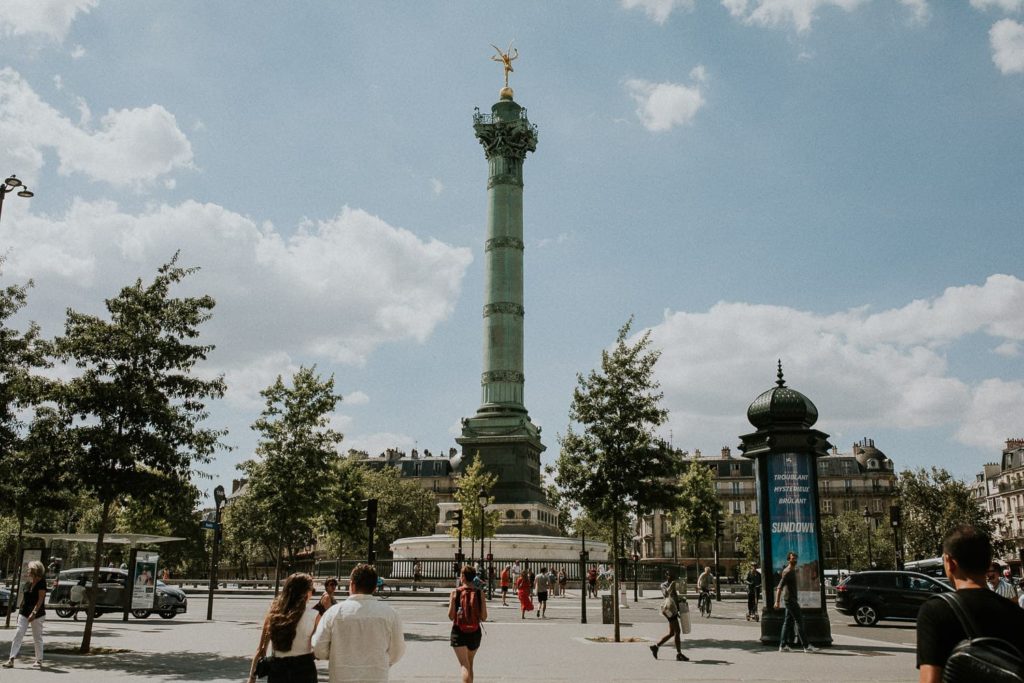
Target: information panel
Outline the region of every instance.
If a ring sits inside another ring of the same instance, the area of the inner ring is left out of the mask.
[[[797,573],[798,601],[802,608],[821,608],[821,574],[818,561],[819,557],[818,539],[816,535],[817,517],[816,501],[811,470],[814,465],[814,457],[809,454],[775,453],[767,455],[768,500],[772,555],[771,562],[775,578],[773,585],[777,586],[782,569],[786,566],[786,557],[789,552],[798,553]]]
[[[136,555],[135,565],[132,574],[132,592],[131,609],[152,609],[155,604],[155,588],[159,553],[139,551]]]

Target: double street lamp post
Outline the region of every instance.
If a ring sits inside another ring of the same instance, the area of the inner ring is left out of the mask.
[[[213,605],[214,593],[218,584],[217,574],[219,559],[219,550],[222,538],[221,525],[221,517],[224,504],[226,500],[225,488],[219,484],[214,490],[215,508],[215,514],[213,544],[211,555],[210,576],[207,611],[207,621],[212,620],[213,612]]]
[[[16,195],[24,198],[31,198],[35,194],[29,190],[13,173],[0,184],[0,215],[2,215],[3,202],[7,194],[14,191],[18,188],[22,188]]]
[[[873,564],[871,540],[872,531],[871,518],[871,514],[867,506],[863,511],[863,516],[865,520],[867,528],[867,542],[868,564],[868,568],[869,570],[873,568]]]
[[[485,509],[488,503],[488,495],[485,489],[481,488],[478,494],[478,503],[480,514],[480,561],[479,566],[481,575],[485,572]],[[489,585],[491,578],[488,574],[487,579]]]

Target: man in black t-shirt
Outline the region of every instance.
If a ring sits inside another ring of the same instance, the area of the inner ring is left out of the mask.
[[[961,603],[981,632],[974,635],[1003,638],[1024,652],[1024,611],[1011,602],[989,590],[986,584],[986,573],[992,558],[992,546],[988,537],[970,525],[962,525],[953,530],[943,541],[943,558],[945,573],[955,587]],[[951,607],[942,598],[934,597],[921,606],[917,621],[917,663],[920,683],[939,683],[946,662],[955,646],[967,637]]]

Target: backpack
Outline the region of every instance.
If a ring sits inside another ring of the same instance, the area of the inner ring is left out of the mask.
[[[456,591],[456,612],[455,625],[462,633],[469,633],[477,631],[480,627],[481,602],[482,598],[480,590],[460,587]]]
[[[1014,645],[1002,639],[994,637],[977,636],[978,631],[972,618],[964,608],[958,595],[953,592],[937,595],[949,605],[958,619],[967,637],[954,648],[944,667],[942,677],[943,683],[963,683],[983,680],[990,683],[1024,683],[1024,657]]]

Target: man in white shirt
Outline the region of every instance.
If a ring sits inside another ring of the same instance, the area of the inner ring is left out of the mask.
[[[329,679],[331,683],[355,681],[388,681],[390,667],[401,658],[405,650],[404,635],[401,621],[396,611],[372,594],[377,586],[377,574],[373,565],[359,564],[353,570],[350,578],[348,599],[333,606],[324,614],[312,638],[313,651],[317,659],[329,660]]]

